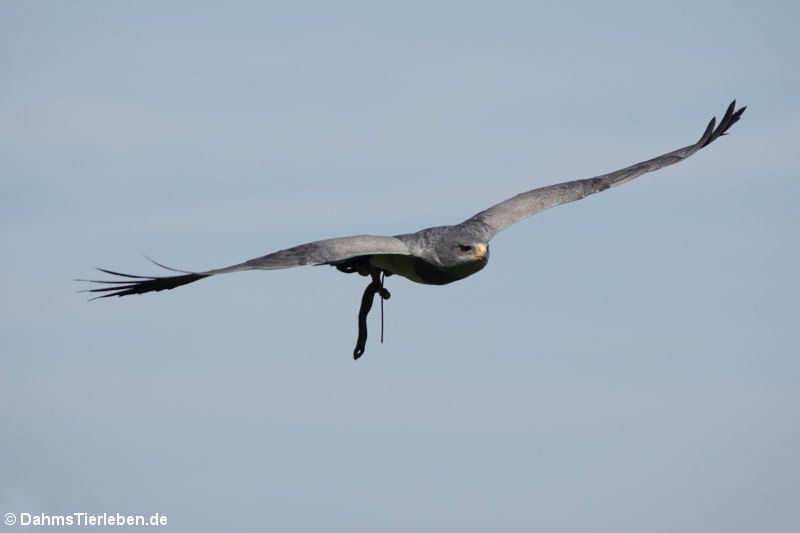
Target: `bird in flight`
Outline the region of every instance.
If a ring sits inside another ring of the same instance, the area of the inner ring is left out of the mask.
[[[178,274],[167,276],[139,276],[102,269],[97,270],[118,277],[112,280],[77,280],[102,284],[106,286],[86,290],[99,295],[92,299],[129,295],[171,289],[215,275],[241,271],[282,269],[305,265],[330,265],[345,273],[355,273],[372,278],[363,295],[358,317],[358,338],[353,354],[357,360],[364,352],[367,335],[366,320],[376,293],[384,300],[391,296],[384,286],[384,276],[398,275],[421,284],[443,285],[465,278],[483,269],[489,261],[489,243],[495,234],[513,224],[549,208],[568,203],[628,182],[642,175],[682,161],[725,134],[730,127],[739,120],[746,107],[736,109],[735,99],[728,107],[719,125],[713,117],[697,142],[642,162],[599,176],[560,183],[524,192],[481,211],[460,224],[428,228],[412,233],[390,236],[359,235],[315,241],[281,250],[234,265],[202,272],[178,270],[153,262],[159,266]]]

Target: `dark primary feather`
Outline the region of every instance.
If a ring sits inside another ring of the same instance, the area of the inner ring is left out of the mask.
[[[91,289],[82,292],[100,293],[105,292],[109,293],[99,295],[91,300],[115,296],[123,296],[163,290],[167,290],[193,282],[209,276],[207,274],[191,273],[175,276],[153,277],[134,275],[98,268],[97,270],[108,274],[133,279],[125,280],[76,280],[111,285],[106,287]]]
[[[705,132],[698,143],[700,148],[705,147],[719,137],[727,134],[727,130],[738,121],[747,107],[744,106],[738,110],[735,110],[736,101],[734,100],[729,105],[723,118],[720,122],[719,127],[715,128],[716,117],[712,118]]]

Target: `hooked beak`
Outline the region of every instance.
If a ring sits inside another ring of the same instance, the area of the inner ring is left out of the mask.
[[[475,258],[478,259],[483,259],[485,256],[488,250],[486,245],[480,243],[475,245]]]

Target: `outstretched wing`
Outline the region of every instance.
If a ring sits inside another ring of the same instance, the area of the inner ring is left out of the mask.
[[[521,220],[547,209],[584,198],[589,195],[626,183],[642,175],[679,162],[689,157],[721,136],[740,118],[746,107],[735,109],[735,99],[728,107],[724,116],[716,128],[716,117],[712,118],[700,139],[695,143],[679,149],[610,173],[591,178],[566,182],[540,188],[522,193],[480,212],[460,225],[470,227],[487,235],[487,240],[503,229]]]
[[[361,235],[317,241],[282,250],[235,265],[203,272],[195,272],[174,269],[153,261],[158,266],[181,274],[170,276],[143,276],[127,274],[99,268],[101,272],[119,277],[112,280],[76,280],[104,284],[102,288],[88,289],[86,292],[101,293],[94,299],[114,296],[120,296],[172,289],[213,275],[248,270],[267,270],[288,268],[305,265],[336,264],[354,257],[379,254],[411,255],[409,248],[402,240],[393,237]]]

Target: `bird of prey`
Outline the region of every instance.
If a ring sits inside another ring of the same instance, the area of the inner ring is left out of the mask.
[[[102,269],[97,270],[119,278],[112,280],[78,280],[106,284],[87,291],[100,294],[96,298],[132,295],[175,288],[214,275],[241,271],[282,269],[304,265],[330,265],[342,272],[371,276],[371,281],[363,294],[358,317],[359,336],[353,354],[356,360],[364,353],[366,337],[366,319],[376,293],[386,300],[390,295],[383,285],[385,276],[398,275],[418,283],[436,285],[448,284],[476,273],[487,265],[489,258],[489,243],[495,234],[513,224],[549,208],[568,203],[628,182],[642,175],[682,161],[722,136],[738,121],[746,108],[736,109],[735,99],[728,107],[719,125],[713,117],[697,142],[648,160],[599,176],[560,183],[524,192],[488,208],[456,225],[432,227],[412,233],[389,236],[359,235],[315,241],[281,250],[234,265],[202,272],[179,270],[155,263],[178,274],[166,276],[139,276]]]

